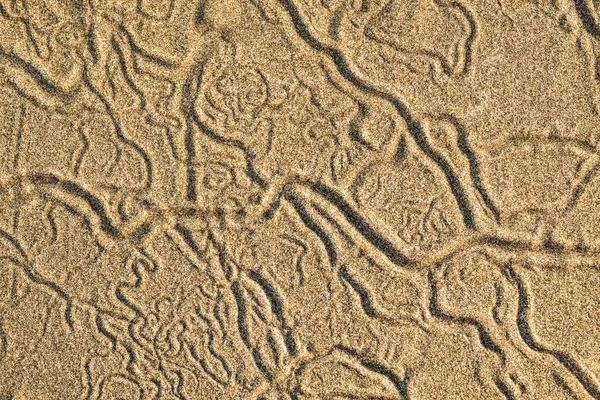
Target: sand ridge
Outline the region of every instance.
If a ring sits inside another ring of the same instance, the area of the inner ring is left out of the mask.
[[[198,400],[438,399],[600,399],[600,161],[598,147],[600,128],[600,3],[596,0],[68,0],[0,0],[0,399]]]

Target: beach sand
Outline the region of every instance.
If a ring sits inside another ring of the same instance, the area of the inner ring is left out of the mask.
[[[600,2],[587,0],[0,0],[0,400],[71,399],[305,400],[378,399],[600,399]]]

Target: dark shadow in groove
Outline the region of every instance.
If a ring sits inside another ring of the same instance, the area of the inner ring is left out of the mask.
[[[505,398],[507,400],[516,400],[516,398],[512,393],[509,387],[498,377],[496,377],[494,381],[494,383],[497,388]]]
[[[98,39],[96,35],[95,24],[92,22],[86,35],[86,47],[92,58],[93,64],[97,64],[99,60]]]
[[[187,176],[187,180],[186,182],[187,186],[186,193],[187,199],[191,202],[196,202],[197,198],[197,191],[196,187],[197,183],[196,172],[193,167],[188,167],[186,170]]]
[[[458,2],[453,2],[452,5],[460,10],[468,21],[470,29],[470,34],[465,43],[465,64],[463,69],[462,74],[466,74],[468,73],[472,63],[472,49],[477,33],[477,26],[474,18],[471,12],[462,4]]]
[[[197,352],[195,346],[191,346],[190,351],[192,358],[194,358],[200,365],[203,371],[213,380],[221,385],[225,385],[228,383],[227,382],[220,379],[209,367],[205,359],[201,358],[200,357]]]
[[[553,238],[553,234],[552,230],[548,230],[545,234],[543,245],[547,249],[554,252],[560,252],[564,250],[564,246],[559,243],[556,242]]]
[[[506,248],[514,250],[527,250],[530,248],[528,243],[514,240],[510,240],[497,237],[493,236],[483,236],[480,243],[492,246],[502,248]]]
[[[394,160],[396,163],[400,163],[406,159],[408,151],[406,138],[403,134],[401,138],[400,138],[398,146],[396,151],[394,155]]]
[[[66,95],[59,88],[57,84],[44,75],[39,68],[29,61],[21,57],[13,51],[8,51],[0,45],[0,57],[5,58],[11,63],[19,68],[29,75],[30,77],[34,79],[41,89],[52,95],[61,96]]]
[[[438,303],[438,290],[436,285],[433,271],[429,271],[428,275],[428,279],[430,287],[430,291],[431,295],[430,300],[430,312],[432,316],[446,321],[459,323],[474,326],[477,330],[480,344],[486,349],[496,354],[500,359],[503,365],[506,363],[506,356],[504,352],[493,340],[481,322],[473,318],[465,317],[459,317],[447,314],[443,312]]]
[[[355,243],[354,239],[348,234],[344,230],[338,221],[334,218],[322,208],[315,203],[311,203],[311,205],[317,212],[320,215],[324,218],[334,227],[336,231],[344,240],[347,244],[353,246]]]
[[[376,232],[350,205],[343,197],[343,196],[333,189],[321,183],[318,182],[311,185],[311,189],[318,194],[322,196],[336,207],[344,216],[361,234],[368,241],[382,252],[391,261],[397,265],[405,265],[409,263],[409,259],[403,254],[395,248],[393,244],[382,235]]]
[[[100,101],[106,110],[115,130],[116,135],[119,141],[132,148],[142,158],[146,168],[147,176],[145,187],[145,189],[151,189],[153,178],[153,165],[149,156],[143,148],[139,144],[132,140],[125,137],[121,124],[114,111],[109,101],[105,97],[92,83],[89,77],[88,67],[84,64],[83,81],[85,85]]]
[[[204,251],[199,248],[198,245],[194,239],[192,234],[187,227],[180,223],[176,223],[175,229],[181,236],[188,247],[197,255],[199,259],[202,259],[204,255]]]
[[[244,152],[246,164],[246,172],[249,178],[263,189],[267,187],[267,182],[260,175],[256,169],[254,163],[255,155],[239,140],[226,138],[215,132],[200,119],[194,108],[195,99],[199,94],[205,67],[208,59],[203,59],[190,70],[190,75],[186,81],[182,93],[181,110],[185,117],[187,127],[185,139],[185,144],[188,155],[187,159],[188,169],[188,200],[195,201],[197,196],[195,192],[196,188],[191,186],[196,180],[192,164],[195,158],[196,154],[194,143],[194,125],[200,129],[201,133],[219,143],[229,146],[235,147]]]
[[[185,149],[187,154],[186,159],[187,187],[186,192],[188,201],[193,202],[197,201],[196,175],[193,163],[195,161],[196,153],[194,138],[194,119],[193,115],[194,99],[195,94],[193,90],[195,79],[200,79],[203,73],[206,61],[202,60],[191,69],[191,73],[183,86],[181,104],[180,108],[184,116],[186,125],[185,136],[184,140],[185,144]]]
[[[208,240],[213,244],[216,249],[218,253],[219,264],[221,267],[228,281],[231,281],[233,276],[233,269],[230,262],[228,260],[228,255],[224,245],[217,240],[212,232],[209,232],[208,236]]]
[[[285,197],[292,205],[306,227],[315,233],[319,238],[323,244],[327,253],[329,261],[331,265],[336,265],[338,260],[338,255],[334,244],[325,231],[314,221],[302,203],[291,194],[286,194]]]
[[[272,219],[275,215],[275,213],[279,208],[281,204],[281,202],[280,198],[277,198],[276,200],[269,204],[268,208],[264,211],[261,217],[263,221]]]
[[[272,381],[273,379],[273,374],[272,372],[266,364],[263,359],[259,351],[259,347],[256,347],[251,350],[252,354],[255,364],[259,370],[267,379],[267,380]]]
[[[134,240],[137,242],[141,242],[150,233],[152,228],[150,223],[146,222],[140,226],[140,227],[134,234]]]
[[[358,295],[361,303],[362,308],[366,315],[370,318],[376,318],[377,316],[372,303],[368,290],[356,280],[354,278],[348,271],[346,265],[342,265],[338,272],[340,279],[346,281]]]
[[[332,39],[336,41],[339,40],[339,31],[342,21],[343,17],[343,13],[341,10],[337,10],[334,14],[329,27],[329,34]]]
[[[0,257],[0,261],[8,260],[18,266],[21,267],[30,280],[38,284],[48,287],[61,297],[65,302],[65,319],[72,332],[74,329],[74,321],[72,315],[73,302],[69,295],[56,283],[47,279],[34,269],[34,267],[28,259],[27,255],[23,248],[16,238],[4,230],[0,229],[0,237],[1,237],[9,241],[9,242],[19,254],[22,259],[17,259],[13,257],[9,256]]]
[[[162,67],[171,68],[176,66],[174,63],[167,59],[158,55],[149,52],[145,49],[137,44],[133,36],[125,26],[121,25],[119,28],[119,30],[124,36],[132,50],[134,52],[144,58]]]
[[[585,174],[583,178],[575,188],[572,193],[572,195],[566,208],[566,212],[570,210],[576,206],[579,199],[580,199],[588,185],[594,177],[596,177],[600,168],[600,164],[598,164],[593,167]]]
[[[455,127],[457,129],[458,135],[457,144],[460,151],[464,154],[468,161],[470,169],[470,175],[476,189],[479,193],[486,206],[492,213],[497,223],[500,219],[500,213],[490,197],[482,183],[479,163],[475,154],[468,144],[467,133],[463,125],[453,116],[448,115],[446,116]]]
[[[92,376],[92,372],[90,367],[91,361],[92,363],[93,358],[89,358],[84,364],[84,368],[86,379],[86,384],[87,388],[86,393],[86,400],[88,400],[92,399],[92,397],[94,389],[94,380]],[[8,400],[12,400],[12,396],[8,396]]]
[[[248,275],[253,281],[259,285],[268,299],[271,307],[271,310],[281,324],[285,327],[285,321],[283,313],[283,303],[275,289],[268,280],[257,271],[249,270]]]
[[[554,382],[562,389],[573,399],[577,399],[577,397],[574,391],[568,385],[562,377],[555,371],[554,370],[552,374]]]
[[[209,367],[205,360],[198,355],[195,345],[190,346],[190,353],[195,360],[199,362],[205,372],[209,374],[214,380],[222,385],[227,385],[232,376],[232,371],[225,360],[214,348],[215,335],[208,335],[208,347],[209,352],[219,363],[228,377],[224,380],[219,378]],[[196,309],[196,314],[209,326],[211,326],[211,322],[203,314],[198,306]],[[184,329],[189,329],[184,321]]]
[[[413,121],[408,124],[409,131],[417,144],[420,148],[429,158],[435,162],[445,175],[448,183],[462,215],[465,226],[470,229],[475,230],[475,224],[473,212],[460,181],[449,164],[444,157],[432,149],[426,139],[422,128],[420,122]]]
[[[141,89],[137,85],[132,77],[127,63],[125,54],[116,39],[114,35],[113,35],[110,42],[113,50],[116,53],[120,70],[124,79],[127,84],[140,100],[140,107],[145,110],[147,106],[147,101],[145,95]]]
[[[11,79],[7,77],[6,81],[6,85],[15,91],[18,95],[20,97],[26,100],[36,107],[36,108],[48,111],[50,110],[49,107],[42,103],[36,98],[28,93],[20,87]]]
[[[365,140],[362,136],[361,130],[361,126],[365,118],[369,116],[369,111],[367,105],[359,101],[358,108],[358,112],[356,116],[350,122],[349,131],[349,135],[351,139],[364,146],[370,150],[374,150],[373,146]]]
[[[194,17],[194,22],[195,26],[199,26],[203,24],[205,21],[205,12],[207,0],[200,0],[196,8],[196,11]]]
[[[363,13],[367,13],[369,11],[370,7],[370,0],[362,0],[361,5],[360,11]]]
[[[380,90],[371,86],[356,76],[351,70],[343,54],[337,49],[323,45],[311,35],[298,10],[291,0],[279,0],[280,4],[285,8],[290,16],[297,34],[312,48],[329,56],[332,60],[341,76],[357,88],[367,93],[385,100],[392,104],[396,109],[399,115],[406,121],[409,131],[417,144],[424,153],[437,164],[444,174],[462,215],[465,226],[470,229],[475,229],[474,216],[461,184],[458,178],[444,157],[432,149],[426,140],[421,124],[413,118],[412,114],[404,103],[393,95]]]
[[[246,316],[247,310],[246,304],[239,281],[234,281],[231,286],[232,292],[234,296],[238,310],[237,315],[238,330],[240,334],[242,340],[244,344],[249,349],[251,346],[249,338],[249,334],[247,328]]]
[[[506,270],[509,276],[516,284],[519,293],[517,317],[517,325],[519,333],[523,341],[533,350],[537,352],[551,355],[563,365],[579,382],[582,385],[589,395],[596,399],[600,399],[600,389],[596,383],[594,378],[587,373],[570,355],[561,351],[557,350],[548,349],[537,343],[534,338],[529,323],[529,312],[530,306],[529,295],[523,281],[512,266],[508,266]]]
[[[362,366],[371,371],[386,378],[391,381],[400,397],[404,400],[410,400],[408,393],[409,374],[403,380],[392,370],[380,364],[375,361],[360,354],[355,350],[344,345],[338,344],[335,348],[352,357],[358,360]]]
[[[576,10],[579,17],[585,30],[591,35],[597,39],[600,39],[600,28],[597,23],[594,17],[593,12],[588,6],[585,0],[573,0],[575,5]]]
[[[297,345],[295,340],[291,332],[292,331],[288,329],[284,336],[284,343],[286,347],[287,351],[291,356],[295,356],[297,353]]]
[[[246,172],[249,178],[263,189],[267,187],[268,185],[264,178],[261,177],[253,164],[254,156],[241,141],[237,140],[224,138],[211,129],[203,122],[199,118],[195,112],[193,114],[193,121],[199,128],[204,135],[220,143],[236,147],[243,151],[245,155],[246,165]]]
[[[107,330],[104,324],[104,322],[100,313],[99,312],[96,316],[95,321],[96,326],[99,332],[107,338],[109,339],[112,345],[112,349],[114,350],[116,349],[118,340],[116,336]]]
[[[267,342],[271,350],[275,364],[279,364],[281,362],[281,358],[280,351],[279,351],[277,343],[271,332],[267,332],[266,336],[267,340]]]
[[[74,182],[66,180],[62,180],[58,177],[52,174],[39,173],[30,175],[31,182],[35,184],[39,184],[55,186],[85,201],[100,220],[100,227],[103,232],[112,237],[117,237],[121,235],[108,216],[101,201],[95,196],[93,194]]]

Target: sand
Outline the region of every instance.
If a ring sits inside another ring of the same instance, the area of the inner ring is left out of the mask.
[[[600,399],[600,1],[589,0],[0,0],[0,400],[73,399],[303,400],[380,399]]]

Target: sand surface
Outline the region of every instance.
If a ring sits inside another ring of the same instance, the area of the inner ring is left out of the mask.
[[[600,399],[600,0],[0,0],[0,400],[155,400],[530,399],[535,400]]]

